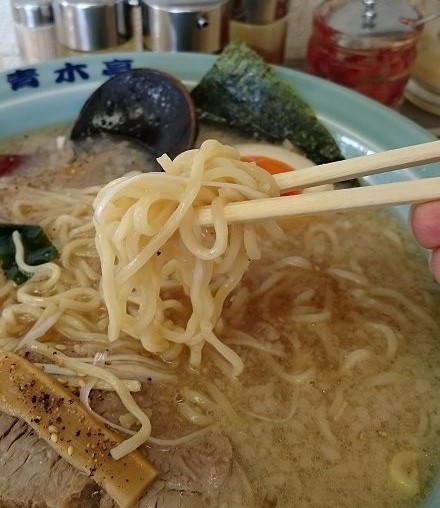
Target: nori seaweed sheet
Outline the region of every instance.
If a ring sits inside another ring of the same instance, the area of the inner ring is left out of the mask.
[[[303,151],[305,155],[315,163],[320,164],[343,159],[340,149],[329,131],[319,120],[311,107],[289,83],[284,82],[277,77],[275,70],[250,48],[240,41],[232,41],[223,51],[210,69],[191,93],[199,118],[225,124],[272,142],[280,142],[286,139]]]

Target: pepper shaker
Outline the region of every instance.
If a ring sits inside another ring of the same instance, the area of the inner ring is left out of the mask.
[[[56,24],[57,37],[62,49],[63,55],[79,54],[86,52],[121,51],[130,51],[134,46],[131,12],[129,3],[124,0],[53,0],[54,13]]]
[[[51,0],[12,0],[11,5],[15,31],[20,52],[22,58],[25,63],[34,63],[55,58],[59,55],[55,26],[53,9]]]
[[[219,53],[229,40],[229,21],[230,17],[229,0],[205,0],[201,1],[175,0],[141,0],[142,10],[144,48],[154,51],[181,51],[211,53]]]

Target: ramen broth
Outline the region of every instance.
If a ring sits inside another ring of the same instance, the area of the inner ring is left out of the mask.
[[[216,334],[242,357],[246,368],[238,379],[230,379],[228,364],[206,345],[200,372],[189,369],[186,357],[173,366],[178,381],[153,383],[150,389],[153,436],[173,439],[206,426],[218,429],[230,439],[236,459],[251,488],[237,500],[236,506],[289,508],[332,507],[419,507],[435,483],[439,468],[440,432],[440,287],[433,282],[424,256],[412,239],[405,225],[389,209],[362,212],[330,214],[282,222],[285,237],[278,240],[262,238],[262,259],[253,263],[228,303],[217,326]],[[86,163],[76,166],[70,164],[73,153],[68,145],[58,152],[56,138],[68,132],[64,127],[15,139],[0,146],[0,152],[40,152],[40,161],[1,180],[40,187],[70,183],[77,186],[108,180],[127,170],[139,170],[144,162],[137,155],[124,162],[124,149],[116,158],[90,155]],[[231,135],[204,129],[200,136],[232,143]],[[105,171],[88,174],[87,165],[97,165],[96,157],[103,157]],[[204,506],[221,506],[221,496],[206,500]]]

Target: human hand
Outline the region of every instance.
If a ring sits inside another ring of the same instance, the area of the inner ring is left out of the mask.
[[[410,216],[410,223],[416,240],[424,247],[431,250],[430,267],[435,279],[440,283],[440,198],[439,200],[430,202],[417,204],[412,206]]]

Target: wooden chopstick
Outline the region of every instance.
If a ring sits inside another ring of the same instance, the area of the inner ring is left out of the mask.
[[[326,183],[338,182],[398,169],[436,162],[440,162],[440,140],[391,150],[330,163],[275,175],[276,180],[282,192],[296,188],[304,188]]]
[[[225,208],[225,216],[228,223],[239,222],[250,222],[335,211],[352,210],[388,205],[399,205],[440,199],[440,176],[430,178],[369,186],[303,194],[295,196],[286,196],[230,203]],[[413,166],[440,161],[440,140],[350,159],[274,175],[282,192],[296,188],[331,183]],[[213,221],[212,213],[210,207],[202,207],[197,210],[196,221],[202,225],[211,225]]]
[[[230,203],[225,206],[225,216],[228,223],[241,222],[252,222],[270,219],[279,219],[296,216],[329,212],[361,209],[385,205],[399,205],[440,199],[440,177],[433,177],[420,180],[415,180],[369,186],[302,194],[294,196],[286,196]],[[213,221],[212,210],[208,207],[200,207],[196,213],[196,221],[201,225],[212,225]]]

